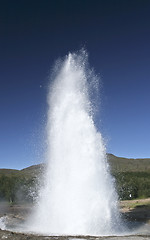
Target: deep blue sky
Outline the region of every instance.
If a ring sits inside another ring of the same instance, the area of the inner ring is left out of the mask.
[[[29,165],[38,163],[42,160],[43,138],[43,134],[47,111],[46,98],[48,82],[48,78],[51,68],[58,57],[62,57],[70,51],[75,51],[84,46],[88,51],[90,64],[101,77],[103,85],[102,89],[100,125],[99,125],[107,144],[107,151],[119,156],[130,157],[150,157],[150,54],[150,1],[146,0],[67,0],[40,0],[29,0],[8,1],[1,1],[0,10],[0,168],[16,168],[20,169]]]

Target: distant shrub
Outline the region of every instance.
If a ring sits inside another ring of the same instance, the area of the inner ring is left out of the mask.
[[[119,173],[115,173],[113,174],[116,180],[116,186],[119,197],[123,200],[139,198],[145,198],[150,197],[150,174],[146,172],[123,172]]]

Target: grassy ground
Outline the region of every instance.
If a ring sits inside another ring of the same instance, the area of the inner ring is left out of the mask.
[[[129,200],[121,201],[120,204],[120,209],[122,213],[125,217],[127,219],[129,219],[135,221],[140,221],[150,223],[150,198],[146,198],[148,199],[143,199]]]
[[[144,207],[150,208],[150,198],[146,198],[148,199],[143,199],[127,200],[121,201],[120,204],[121,209],[125,211],[129,211],[135,209],[135,208]]]

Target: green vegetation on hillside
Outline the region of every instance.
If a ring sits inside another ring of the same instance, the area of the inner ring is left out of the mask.
[[[125,172],[123,173],[115,173],[113,174],[116,180],[116,186],[118,194],[121,200],[133,199],[140,198],[146,198],[150,197],[150,174],[147,172]]]
[[[114,177],[115,178],[117,191],[120,199],[124,200],[128,199],[145,198],[150,197],[150,158],[144,159],[133,159],[123,158],[117,157],[111,154],[108,154],[107,157],[110,167],[111,172]]]
[[[35,182],[35,178],[32,177],[32,176],[29,178],[21,177],[16,175],[16,176],[13,175],[9,176],[2,174],[4,175],[0,175],[0,200],[3,201],[7,201],[11,203],[18,202],[26,202],[33,201],[33,197],[32,194],[30,194],[31,189],[33,186]]]
[[[35,165],[21,170],[5,169],[0,169],[0,201],[7,201],[11,203],[22,202],[32,202],[37,197],[38,187],[38,176],[43,172],[43,168],[44,168],[43,164],[38,164],[40,165]]]
[[[125,172],[149,172],[150,174],[150,158],[140,159],[132,159],[117,157],[112,154],[107,154],[107,158],[111,168],[111,171],[116,173],[117,171],[118,173]]]
[[[107,157],[110,167],[111,172],[114,177],[119,197],[121,200],[130,199],[142,198],[146,198],[150,197],[150,159],[134,159],[120,158],[115,156],[111,154],[108,154]],[[38,188],[38,177],[40,174],[40,179],[41,181],[41,176],[44,171],[44,164],[38,164],[40,165],[35,165],[19,171],[20,170],[4,169],[0,169],[0,200],[6,200],[11,203],[18,202],[30,202],[35,200],[37,196]]]

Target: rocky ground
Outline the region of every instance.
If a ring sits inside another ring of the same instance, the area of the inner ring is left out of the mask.
[[[82,240],[86,239],[89,240],[145,240],[150,239],[150,236],[145,235],[141,236],[140,235],[132,236],[123,236],[119,237],[115,236],[109,237],[100,237],[82,236],[62,236],[56,237],[44,236],[32,235],[28,234],[28,235],[20,233],[16,233],[7,231],[0,231],[0,239],[15,240],[79,240],[77,239]]]
[[[31,211],[32,207],[31,205],[19,205],[9,206],[3,203],[0,204],[0,225],[2,229],[0,229],[0,240],[2,239],[15,240],[30,240],[28,239],[35,240],[41,240],[45,239],[58,240],[75,240],[79,239],[100,240],[140,240],[148,239],[150,240],[150,198],[148,199],[134,200],[126,201],[122,201],[120,204],[120,210],[124,219],[129,223],[129,228],[132,229],[133,224],[137,223],[136,224],[137,228],[139,229],[138,234],[134,235],[122,236],[101,237],[79,236],[44,236],[34,235],[32,234],[18,233],[14,231],[10,230],[11,231],[2,230],[3,228],[3,219],[7,218],[8,220],[8,224],[7,228],[10,229],[15,229],[15,227],[19,224],[24,223],[25,220]]]

